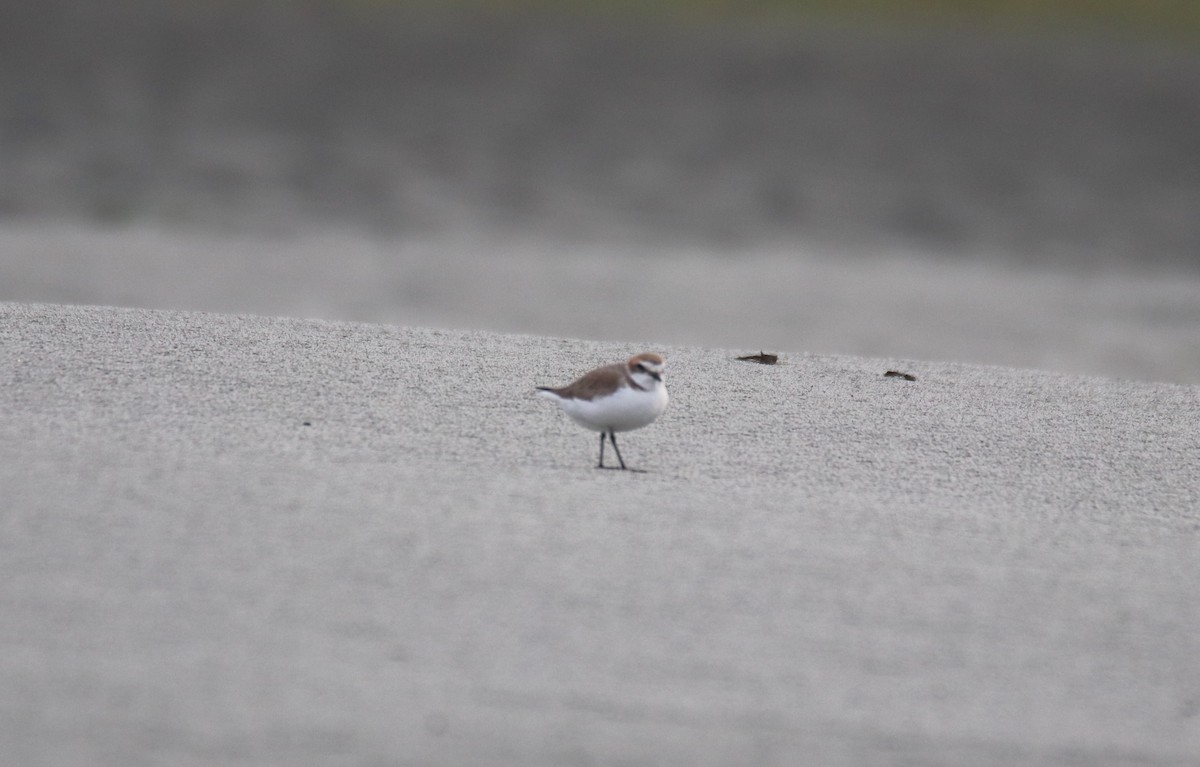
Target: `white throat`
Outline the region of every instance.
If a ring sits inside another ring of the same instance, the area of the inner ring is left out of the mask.
[[[660,389],[664,387],[664,383],[661,379],[657,379],[647,373],[639,371],[632,371],[630,376],[634,383],[643,390],[652,392]]]

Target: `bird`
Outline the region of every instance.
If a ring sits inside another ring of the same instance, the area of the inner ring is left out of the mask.
[[[647,352],[635,355],[627,360],[593,369],[564,387],[537,387],[537,394],[557,402],[565,413],[575,422],[588,429],[600,432],[600,454],[597,468],[614,468],[604,466],[605,440],[610,441],[622,470],[627,469],[617,445],[616,433],[642,428],[655,421],[667,408],[669,399],[664,380],[665,360],[661,355]]]

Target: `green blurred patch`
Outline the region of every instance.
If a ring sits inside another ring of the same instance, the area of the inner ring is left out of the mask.
[[[942,24],[949,23],[1043,30],[1083,29],[1121,36],[1145,36],[1192,41],[1200,40],[1200,0],[341,0],[351,5],[451,7],[500,13],[511,11],[533,11],[666,17],[683,21],[708,21],[726,19],[800,20],[814,16],[901,25]]]

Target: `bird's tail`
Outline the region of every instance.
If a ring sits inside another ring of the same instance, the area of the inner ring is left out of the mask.
[[[554,389],[550,387],[540,387],[536,387],[536,394],[543,397],[556,400],[560,399],[560,397]]]

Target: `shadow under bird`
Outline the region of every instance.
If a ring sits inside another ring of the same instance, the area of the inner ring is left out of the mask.
[[[539,395],[555,401],[572,420],[588,429],[600,432],[600,452],[598,468],[604,468],[605,440],[609,440],[623,470],[627,468],[617,445],[616,433],[637,429],[652,423],[666,410],[669,400],[664,380],[665,359],[655,353],[641,353],[622,363],[615,363],[592,370],[564,387],[536,387]]]

